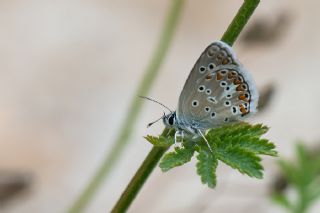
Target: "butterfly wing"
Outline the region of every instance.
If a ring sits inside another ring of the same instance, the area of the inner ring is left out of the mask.
[[[180,121],[186,125],[190,125],[201,130],[210,128],[221,125],[225,122],[231,122],[239,120],[246,115],[255,111],[258,98],[257,91],[250,75],[240,64],[237,60],[231,48],[226,44],[222,42],[214,42],[203,52],[190,73],[180,96],[177,112],[177,116]]]

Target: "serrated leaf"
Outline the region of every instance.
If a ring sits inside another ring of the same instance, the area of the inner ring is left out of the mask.
[[[208,132],[207,136],[209,139],[212,135],[214,137],[218,137],[222,140],[227,139],[230,135],[234,137],[238,137],[244,135],[246,135],[254,137],[259,137],[266,133],[268,131],[268,127],[264,126],[261,124],[251,125],[247,123],[242,122],[236,124],[220,127],[221,128],[212,129]]]
[[[194,148],[191,146],[187,147],[175,147],[175,150],[164,155],[159,165],[160,167],[163,172],[170,170],[170,169],[175,167],[180,166],[190,161],[194,153]]]
[[[260,139],[255,137],[245,136],[241,136],[243,137],[239,137],[234,143],[234,145],[241,147],[241,148],[253,153],[258,154],[274,156],[277,156],[277,151],[273,150],[275,149],[275,145],[267,140],[265,139]]]
[[[203,184],[207,184],[210,188],[214,188],[216,185],[216,170],[218,163],[218,161],[214,154],[209,152],[202,149],[203,150],[200,150],[198,155],[197,157],[198,161],[196,167],[197,165],[197,172],[200,176]]]
[[[215,171],[219,160],[223,161],[223,162],[242,173],[252,177],[262,178],[263,167],[261,165],[261,158],[257,155],[265,155],[276,156],[277,154],[274,144],[265,139],[261,139],[261,136],[268,131],[268,127],[261,124],[253,125],[243,122],[209,130],[205,136],[213,152],[213,153],[210,152],[206,143],[201,137],[185,137],[182,144],[184,148],[177,148],[172,152],[165,154],[160,163],[160,167],[163,171],[167,171],[174,167],[182,165],[187,162],[190,161],[195,151],[199,153],[197,157],[198,161],[197,166],[197,171],[201,178],[202,182],[206,184],[210,187],[214,187],[216,184],[216,176]],[[173,135],[175,130],[170,131],[160,137],[148,136],[145,138],[155,146],[160,146],[167,147],[175,143]]]
[[[165,147],[172,146],[170,145],[174,144],[174,139],[171,137],[167,137],[161,136],[157,137],[149,135],[148,135],[144,137],[145,139],[155,146]]]
[[[258,156],[239,147],[229,147],[226,149],[222,149],[218,147],[217,150],[217,155],[218,159],[222,161],[226,164],[238,170],[242,173],[249,175],[247,176],[255,177],[261,179],[263,176],[262,172],[263,168],[260,163],[261,159]]]

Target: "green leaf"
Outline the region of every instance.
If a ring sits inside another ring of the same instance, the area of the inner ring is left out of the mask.
[[[210,188],[214,188],[216,185],[216,170],[218,163],[218,161],[215,155],[210,152],[206,151],[208,150],[201,149],[197,157],[198,161],[196,167],[197,165],[197,172],[200,176],[203,184],[207,184]]]
[[[165,147],[172,146],[170,145],[174,144],[174,140],[173,137],[167,137],[161,136],[157,137],[149,135],[148,134],[145,138],[144,136],[145,139],[155,146]]]
[[[163,172],[170,170],[170,169],[175,167],[180,166],[190,161],[194,153],[194,149],[193,146],[190,146],[186,147],[175,147],[175,150],[164,155],[164,156],[161,161],[159,166]]]
[[[277,200],[274,199],[277,203],[288,208],[288,206],[291,208],[290,211],[295,212],[306,212],[311,206],[320,196],[320,190],[319,186],[320,182],[319,175],[320,163],[320,159],[318,155],[314,155],[314,150],[311,152],[307,150],[305,145],[301,144],[296,144],[296,160],[280,160],[279,165],[283,176],[288,183],[287,187],[296,193],[296,197],[295,201],[290,206],[287,204],[291,198],[285,193],[279,194]]]
[[[275,156],[277,156],[277,151],[273,150],[275,149],[275,145],[267,140],[265,139],[260,139],[256,137],[244,136],[238,138],[239,140],[233,145],[235,145],[250,152],[257,154]]]
[[[174,167],[182,165],[191,160],[194,152],[198,152],[197,172],[200,176],[202,182],[212,188],[216,186],[216,168],[219,160],[244,174],[252,177],[261,178],[263,177],[263,169],[259,155],[264,155],[277,156],[275,145],[266,139],[260,137],[268,131],[268,127],[261,124],[252,125],[242,122],[243,123],[232,124],[209,130],[205,136],[213,152],[212,154],[208,148],[207,143],[200,137],[185,137],[182,144],[183,148],[177,148],[172,152],[166,154],[162,159],[160,165],[162,171],[167,171]],[[163,135],[159,137],[147,136],[146,139],[155,146],[162,146],[167,147],[175,143],[173,135],[176,130],[172,130],[169,134]]]
[[[220,128],[212,129],[207,133],[208,140],[210,140],[218,137],[221,140],[227,140],[231,138],[238,138],[242,136],[260,137],[268,131],[268,127],[264,126],[261,124],[251,125],[247,123],[242,122],[240,123],[234,124],[221,127]]]
[[[315,201],[316,200],[320,197],[320,190],[319,185],[320,185],[319,181],[319,177],[313,177],[315,178],[308,188],[307,188],[309,192],[309,197],[310,203]]]
[[[273,194],[271,197],[274,202],[289,210],[292,209],[292,205],[288,199],[288,198],[283,195],[284,194],[280,194],[276,193],[278,194]]]
[[[293,163],[288,161],[283,160],[279,160],[278,164],[279,164],[280,167],[282,172],[286,178],[287,178],[290,183],[294,185],[299,185],[299,181],[297,176],[295,175],[300,173],[296,170],[296,168],[291,164]]]
[[[222,149],[219,147],[217,147],[217,155],[218,159],[222,161],[233,168],[237,169],[238,170],[242,173],[249,175],[247,176],[255,177],[261,179],[263,176],[262,172],[263,168],[260,163],[261,159],[258,156],[251,152],[246,151],[245,149],[241,149],[240,147],[229,147],[226,149]]]
[[[268,131],[268,127],[264,126],[261,124],[253,125],[253,126],[247,123],[239,123],[215,129],[210,130],[207,135],[208,140],[210,144],[215,143],[219,144],[221,147],[226,148],[230,146],[237,146],[250,152],[257,154],[276,156],[277,152],[274,150],[275,148],[274,144],[270,143],[268,140],[259,138]]]

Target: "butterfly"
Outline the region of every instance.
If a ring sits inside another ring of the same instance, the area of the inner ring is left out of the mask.
[[[231,47],[227,44],[221,41],[215,41],[206,48],[197,61],[191,71],[187,79],[179,98],[177,110],[172,112],[167,106],[166,108],[170,110],[170,114],[165,114],[160,118],[166,126],[175,129],[175,142],[177,142],[177,138],[183,138],[185,134],[194,137],[202,137],[211,151],[210,146],[204,135],[207,130],[221,126],[225,124],[232,123],[243,120],[247,116],[256,112],[259,96],[256,87],[250,74],[240,63]]]

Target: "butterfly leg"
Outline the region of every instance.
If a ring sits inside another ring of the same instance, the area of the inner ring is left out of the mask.
[[[179,147],[178,143],[182,143],[183,142],[184,134],[182,130],[177,130],[175,133],[175,146],[177,147],[178,146]]]
[[[209,143],[202,132],[200,131],[202,130],[197,129],[197,131],[202,138],[203,138],[206,143],[206,144],[208,147],[211,153],[213,153],[213,152]]]

